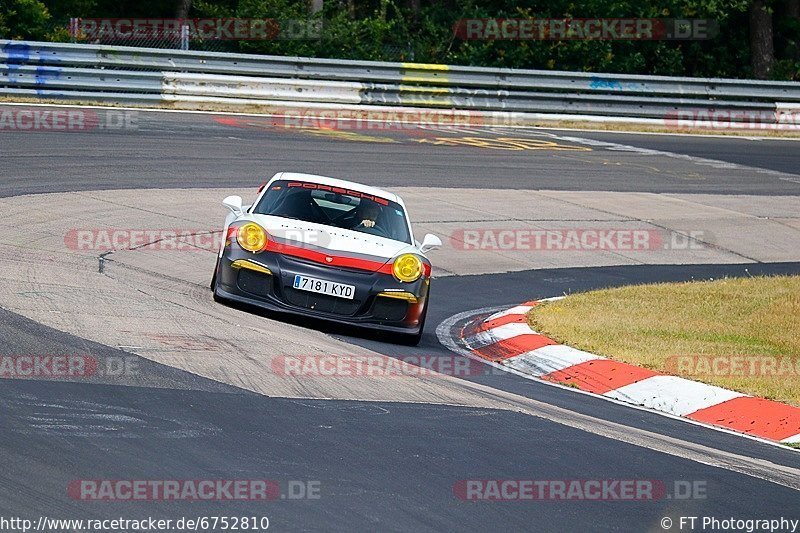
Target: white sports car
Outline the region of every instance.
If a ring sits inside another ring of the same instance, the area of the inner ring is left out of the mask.
[[[219,254],[212,282],[215,300],[247,303],[271,310],[323,319],[392,332],[401,343],[417,344],[422,336],[428,304],[432,266],[424,253],[443,244],[438,237],[428,233],[421,243],[415,241],[403,201],[396,195],[379,189],[342,180],[314,175],[284,172],[276,174],[260,191],[253,205],[243,206],[240,196],[228,196],[222,203],[231,210],[225,221],[225,240]]]

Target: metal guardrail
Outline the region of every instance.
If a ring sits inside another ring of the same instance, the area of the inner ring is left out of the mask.
[[[0,40],[0,95],[16,95],[66,99],[153,103],[182,101],[240,103],[272,105],[288,102],[397,106],[484,111],[554,113],[664,119],[684,110],[727,113],[726,121],[752,120],[752,115],[764,116],[786,108],[800,108],[800,83],[747,80],[689,78],[489,68],[265,56],[75,44],[12,41]]]

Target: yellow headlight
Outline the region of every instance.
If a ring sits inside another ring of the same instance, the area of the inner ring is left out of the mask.
[[[249,252],[258,252],[264,249],[267,243],[267,235],[264,229],[254,223],[250,222],[245,224],[238,229],[236,238],[240,247]]]
[[[393,275],[398,281],[405,282],[412,282],[417,280],[422,275],[423,269],[423,263],[416,255],[410,254],[405,254],[398,257],[393,264]]]

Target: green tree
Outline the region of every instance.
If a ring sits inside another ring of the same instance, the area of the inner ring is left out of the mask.
[[[771,77],[775,79],[800,79],[800,0],[581,0],[367,0],[0,0],[0,36],[30,39],[62,39],[69,17],[103,17],[114,18],[151,17],[223,18],[227,17],[325,21],[319,37],[238,42],[225,40],[192,43],[192,48],[280,55],[424,62],[499,67],[719,77]],[[462,40],[453,33],[454,24],[461,19],[480,18],[627,18],[709,19],[718,22],[719,34],[711,39],[690,41],[494,40]]]
[[[46,6],[38,0],[8,0],[0,4],[0,37],[13,39],[44,40],[48,35],[50,20],[50,14]]]
[[[750,7],[750,34],[751,66],[755,77],[759,79],[766,79],[771,73],[775,59],[774,54],[773,17],[773,10],[769,3],[762,0],[755,0]]]

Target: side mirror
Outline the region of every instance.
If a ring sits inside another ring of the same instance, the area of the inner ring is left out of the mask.
[[[420,251],[423,253],[442,246],[442,242],[440,238],[435,235],[431,234],[426,234],[420,247]]]
[[[239,196],[234,195],[226,197],[223,201],[223,205],[230,209],[234,215],[239,216],[243,214],[242,203],[242,198]]]

